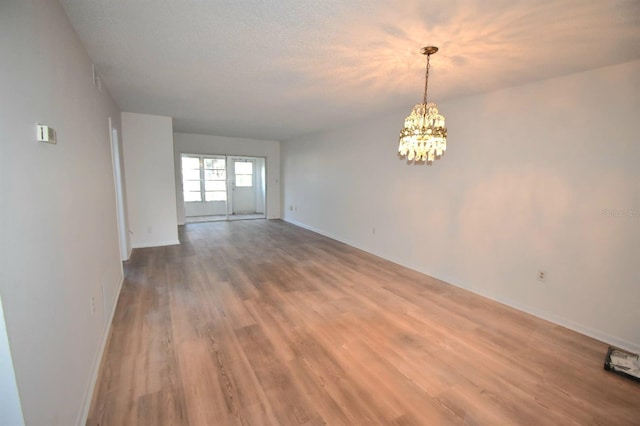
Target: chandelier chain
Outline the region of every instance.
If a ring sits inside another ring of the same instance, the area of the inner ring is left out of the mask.
[[[427,104],[428,81],[429,76],[430,62],[430,54],[427,54],[427,61],[425,79],[425,87],[424,91],[423,104]]]

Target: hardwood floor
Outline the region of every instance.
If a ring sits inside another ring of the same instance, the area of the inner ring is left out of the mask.
[[[605,344],[483,298],[324,237],[280,221],[259,220],[192,224],[180,228],[181,245],[135,250],[125,269],[126,274],[87,425],[415,425],[596,424],[609,425],[640,424],[640,384],[603,370]]]

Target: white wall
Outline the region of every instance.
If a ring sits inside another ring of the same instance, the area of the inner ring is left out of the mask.
[[[266,189],[267,193],[266,202],[266,218],[272,219],[281,217],[280,181],[280,142],[276,141],[247,139],[195,134],[175,133],[174,138],[176,181],[175,179],[175,187],[177,202],[178,224],[184,224],[185,220],[183,198],[181,188],[180,157],[182,153],[191,154],[230,155],[262,157],[266,157]]]
[[[115,128],[120,128],[119,110],[106,91],[100,92],[93,86],[91,62],[58,2],[47,0],[13,0],[0,2],[0,130],[0,234],[0,291],[17,385],[26,425],[64,425],[83,424],[115,300],[103,301],[103,294],[117,295],[122,281],[122,271],[119,256],[114,186],[108,119],[112,117]],[[35,142],[35,126],[37,122],[50,125],[57,131],[58,145]],[[96,311],[92,314],[90,301],[93,296]]]
[[[124,159],[129,227],[131,234],[131,243],[133,248],[179,244],[177,229],[173,144],[172,117],[122,112],[122,142],[124,149]]]
[[[638,61],[440,104],[449,129],[448,150],[443,158],[430,166],[411,166],[396,157],[398,132],[410,108],[360,123],[353,127],[282,143],[284,218],[428,274],[601,339],[636,351],[640,350],[640,286],[637,257],[640,238],[640,142],[640,61]],[[548,272],[545,285],[535,280],[538,268]]]

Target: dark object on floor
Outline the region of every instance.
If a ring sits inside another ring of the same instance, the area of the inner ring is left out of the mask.
[[[610,346],[605,359],[604,368],[605,370],[613,372],[640,382],[640,358],[638,354],[635,354],[622,349],[617,348]]]

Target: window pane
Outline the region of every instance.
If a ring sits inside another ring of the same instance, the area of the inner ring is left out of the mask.
[[[199,169],[199,158],[193,157],[182,157],[182,168],[183,170],[188,169]]]
[[[226,182],[224,181],[206,181],[205,184],[205,190],[208,191],[226,191]]]
[[[205,170],[205,179],[208,180],[226,180],[226,174],[225,170]]]
[[[198,202],[202,201],[200,192],[185,191],[184,194],[184,201],[187,202]]]
[[[201,187],[201,183],[198,179],[198,181],[184,181],[183,184],[183,190],[186,191],[200,191]]]
[[[204,161],[204,165],[205,169],[225,169],[225,160],[223,159],[217,159],[205,158]]]
[[[226,201],[226,192],[218,191],[207,191],[205,197],[206,195],[206,201]]]
[[[252,180],[253,180],[251,175],[236,175],[236,186],[239,187],[251,187],[252,185]]]
[[[199,169],[184,169],[184,167],[182,171],[183,173],[183,179],[186,180],[199,180],[200,178],[200,174]]]
[[[253,172],[253,163],[251,162],[235,162],[234,165],[236,174],[246,174],[251,175]]]

